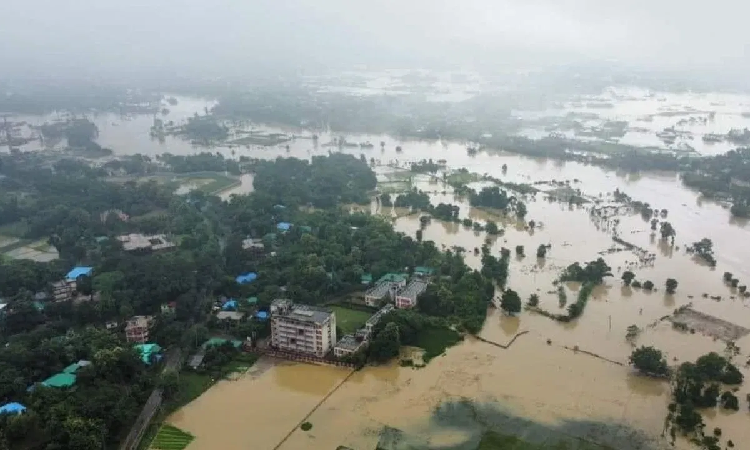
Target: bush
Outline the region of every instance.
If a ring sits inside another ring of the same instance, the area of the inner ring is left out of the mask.
[[[305,422],[301,424],[300,428],[304,431],[309,431],[313,427],[311,423],[309,422]]]

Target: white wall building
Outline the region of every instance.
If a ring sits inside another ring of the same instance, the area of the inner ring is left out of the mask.
[[[323,357],[330,352],[337,340],[336,331],[336,322],[335,313],[331,310],[326,308],[295,304],[285,299],[276,299],[271,306],[271,346],[280,350]]]

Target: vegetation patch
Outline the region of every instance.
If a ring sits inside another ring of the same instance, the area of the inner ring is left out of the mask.
[[[462,339],[461,335],[452,329],[441,327],[426,327],[418,334],[415,346],[422,348],[426,351],[423,356],[424,363],[428,363],[433,358],[442,355],[446,349],[459,343]]]
[[[171,425],[164,424],[159,430],[151,444],[151,449],[168,450],[181,450],[187,447],[191,443],[194,438],[194,436]]]
[[[353,333],[357,330],[362,327],[372,314],[368,312],[346,308],[341,306],[333,306],[332,308],[336,315],[336,321],[337,327],[340,327],[343,334],[348,334]]]
[[[305,422],[301,424],[300,428],[304,431],[309,431],[314,426],[309,422]]]

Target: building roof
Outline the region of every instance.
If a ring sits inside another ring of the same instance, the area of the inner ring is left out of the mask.
[[[73,268],[66,276],[66,280],[72,281],[76,280],[79,276],[90,276],[93,270],[93,267],[82,266],[78,266]]]
[[[361,277],[361,283],[365,284],[369,284],[370,283],[373,281],[373,277],[372,274],[366,273],[368,274],[363,274]]]
[[[236,277],[236,282],[239,284],[248,284],[256,280],[257,278],[257,273],[253,272],[246,272],[248,273],[241,274]]]
[[[216,337],[211,338],[203,344],[203,348],[214,346],[222,345],[228,342],[232,344],[236,348],[242,347],[242,341],[238,340],[229,340]]]
[[[387,304],[370,317],[366,322],[366,325],[373,326],[382,318],[382,316],[394,310],[394,306],[391,304]]]
[[[331,309],[323,307],[293,304],[289,313],[280,316],[283,317],[302,322],[307,322],[321,324],[327,321],[334,313]]]
[[[230,299],[222,305],[222,310],[225,311],[232,311],[236,310],[238,305],[236,300],[234,299]]]
[[[351,334],[348,334],[344,336],[336,343],[335,348],[342,349],[350,351],[356,351],[364,342],[360,340],[357,340],[355,336]]]
[[[79,361],[70,365],[63,369],[63,373],[74,374],[76,373],[79,368],[91,365],[90,361],[83,360],[79,360]]]
[[[245,314],[241,312],[235,311],[221,311],[217,312],[216,317],[220,320],[228,319],[235,320],[241,320],[244,316]]]
[[[76,375],[64,372],[56,374],[45,380],[42,383],[44,386],[57,388],[70,387],[75,384],[76,380]]]
[[[402,291],[397,294],[398,297],[402,297],[407,298],[414,300],[425,291],[428,285],[426,281],[416,280],[412,280]]]
[[[277,225],[277,229],[280,231],[288,231],[293,226],[291,223],[287,222],[279,222]]]
[[[259,298],[252,296],[254,297],[248,297],[246,300],[247,303],[250,304],[257,304],[259,300],[257,299]]]
[[[379,281],[376,285],[366,291],[365,295],[368,297],[374,297],[379,299],[384,297],[388,294],[392,287],[392,283],[389,281]]]
[[[432,275],[435,271],[435,269],[430,267],[422,266],[418,266],[414,268],[414,273],[420,275]]]
[[[145,235],[138,233],[133,233],[126,235],[118,236],[117,239],[122,243],[124,251],[129,251],[149,249],[155,251],[175,247],[175,244],[168,240],[165,234],[151,235]]]
[[[0,303],[0,311],[1,311],[6,308],[8,304],[6,303]]]
[[[309,226],[301,226],[299,227],[301,231],[306,233],[310,233],[312,232],[312,228]]]
[[[255,315],[256,319],[262,320],[266,320],[269,316],[269,313],[265,311],[257,311]]]
[[[25,411],[26,407],[19,403],[15,402],[11,402],[0,406],[0,414],[19,414]]]
[[[144,344],[138,344],[133,347],[140,353],[142,359],[145,364],[151,364],[151,356],[159,353],[163,350],[158,344],[152,343],[148,343]]]
[[[391,273],[387,273],[377,281],[380,283],[381,282],[395,282],[393,283],[403,282],[407,280],[409,275],[405,274]]]

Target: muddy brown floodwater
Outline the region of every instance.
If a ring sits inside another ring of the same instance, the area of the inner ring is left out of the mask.
[[[407,165],[410,161],[446,159],[448,167],[489,174],[509,182],[570,181],[572,187],[607,202],[616,188],[659,209],[666,208],[677,235],[674,247],[651,234],[649,223],[633,212],[618,215],[618,236],[656,255],[653,266],[637,267],[637,256],[612,242],[613,221],[592,221],[588,206],[576,207],[547,201],[542,193],[527,201],[528,217],[543,225],[532,232],[513,219],[502,219],[452,196],[450,188],[418,176],[413,180],[418,187],[434,193],[432,201],[459,204],[461,217],[481,221],[492,219],[504,225],[505,235],[490,238],[491,251],[497,255],[502,247],[525,246],[527,257],[512,257],[508,285],[526,299],[532,292],[540,295],[540,306],[552,312],[562,312],[552,282],[566,265],[603,256],[615,274],[595,290],[581,318],[565,325],[528,311],[511,318],[491,309],[480,337],[504,344],[520,331],[528,331],[506,350],[470,338],[420,369],[389,366],[364,368],[346,380],[349,370],[264,359],[237,380],[220,382],[168,420],[196,437],[187,450],[276,449],[331,449],[344,445],[356,450],[373,450],[385,427],[401,430],[417,448],[476,448],[477,428],[452,426],[469,417],[478,417],[473,409],[441,421],[435,414],[463,401],[500,411],[505,419],[490,422],[500,428],[524,419],[543,428],[607,443],[626,450],[634,432],[645,448],[663,448],[667,443],[660,437],[670,395],[668,383],[636,376],[626,364],[633,345],[625,340],[627,326],[636,325],[642,330],[634,345],[653,345],[664,351],[673,366],[711,351],[723,352],[726,343],[705,334],[676,331],[665,317],[681,306],[692,304],[692,310],[750,329],[749,304],[721,279],[724,271],[732,272],[744,284],[750,284],[750,267],[744,261],[750,250],[747,222],[732,218],[726,207],[704,199],[682,186],[676,174],[651,173],[636,175],[576,163],[530,158],[499,152],[481,152],[472,158],[461,143],[436,141],[402,141],[387,136],[347,135],[347,142],[373,142],[376,148],[343,150],[385,164]],[[100,125],[100,141],[120,153],[192,153],[199,150],[176,138],[167,138],[163,144],[147,139],[151,119],[126,121],[106,116],[106,127]],[[465,247],[467,264],[478,269],[480,262],[473,249],[482,245],[488,235],[434,219],[424,230],[422,238],[446,247]],[[321,145],[334,136],[323,132],[317,143],[309,139],[291,140],[288,152],[284,147],[212,148],[228,157],[274,158],[281,155],[305,158],[339,150]],[[745,395],[747,387],[740,387],[740,412],[703,411],[708,430],[721,426],[724,439],[750,443]],[[718,264],[713,270],[685,253],[685,247],[705,236],[713,240]],[[393,216],[395,229],[413,236],[420,225],[418,216],[371,205],[371,212]],[[629,268],[640,281],[652,280],[658,289],[654,293],[622,286],[620,275]],[[734,359],[745,375],[750,339],[747,335],[736,342],[741,351]],[[668,277],[680,282],[675,295],[666,295],[663,286]],[[539,261],[534,255],[539,244],[551,244],[547,257]],[[579,285],[566,283],[568,302],[575,301]],[[245,178],[236,192],[250,192],[252,178]],[[314,425],[308,432],[296,428],[304,418]],[[301,130],[275,129],[268,130],[304,134]],[[719,302],[702,296],[722,296]],[[526,432],[523,437],[532,438],[539,433]],[[172,114],[188,114],[178,108]],[[690,448],[678,440],[678,448]]]

